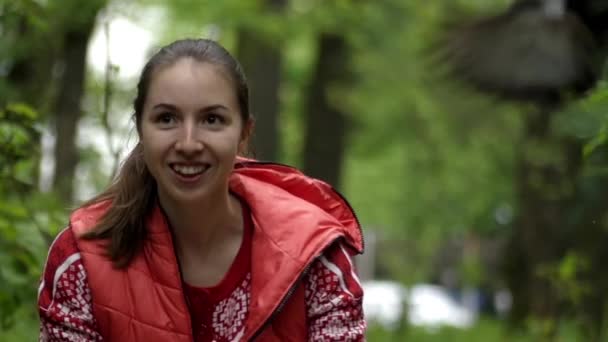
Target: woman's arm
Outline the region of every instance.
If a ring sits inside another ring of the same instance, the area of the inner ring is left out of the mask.
[[[366,328],[362,306],[363,292],[360,282],[355,273],[351,258],[347,251],[339,244],[334,244],[318,259],[314,262],[306,279],[306,302],[308,322],[308,341],[363,341]]]
[[[40,319],[40,341],[102,341],[102,336],[98,333],[92,310],[92,301],[91,294],[87,281],[87,276],[72,230],[66,227],[56,238],[50,248],[38,292],[38,303]]]

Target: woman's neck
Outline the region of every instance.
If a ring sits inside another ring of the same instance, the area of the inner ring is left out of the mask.
[[[190,254],[199,251],[210,251],[223,240],[235,235],[242,235],[243,225],[241,204],[235,196],[227,192],[217,196],[210,196],[203,201],[185,203],[169,200],[159,195],[160,204],[167,216],[173,232],[178,254]]]

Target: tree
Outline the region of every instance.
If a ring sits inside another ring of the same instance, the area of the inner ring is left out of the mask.
[[[82,113],[80,103],[83,93],[86,70],[86,55],[89,38],[96,21],[97,14],[106,4],[107,0],[94,0],[82,5],[79,1],[53,2],[42,4],[31,2],[30,7],[24,6],[3,4],[7,9],[7,23],[5,28],[8,33],[10,51],[14,51],[13,55],[5,56],[8,60],[7,95],[0,100],[5,104],[11,101],[21,101],[30,105],[41,114],[41,118],[53,122],[56,138],[54,188],[61,194],[61,198],[68,202],[72,199],[72,183],[78,159],[76,143],[77,126]]]
[[[89,39],[93,30],[97,15],[105,4],[105,0],[88,1],[85,6],[73,4],[74,7],[79,6],[80,10],[76,16],[70,17],[63,23],[62,52],[58,63],[62,72],[58,82],[58,92],[54,107],[54,119],[55,133],[57,137],[55,151],[55,172],[53,178],[53,186],[64,201],[71,202],[73,195],[73,183],[75,172],[78,162],[78,149],[76,143],[77,127],[82,115],[81,102],[84,90],[86,70],[86,57]]]
[[[589,221],[601,215],[585,188],[589,178],[585,176],[584,140],[555,129],[559,114],[573,98],[579,98],[596,85],[608,50],[604,36],[608,29],[604,23],[608,10],[595,1],[537,1],[521,0],[515,2],[504,12],[455,27],[444,42],[452,75],[482,91],[507,100],[531,104],[524,114],[524,123],[518,146],[515,174],[515,189],[518,208],[505,257],[506,262],[505,275],[514,298],[512,317],[515,322],[521,323],[530,318],[548,322],[544,337],[552,338],[557,331],[557,321],[563,317],[564,307],[578,312],[576,318],[585,326],[588,339],[594,340],[599,338],[605,313],[604,301],[599,298],[606,289],[606,281],[581,265],[593,264],[599,255],[586,249],[607,236],[598,229],[585,229]],[[605,181],[596,178],[595,185],[605,187]],[[563,271],[564,266],[575,270]],[[559,64],[561,68],[546,67]]]
[[[348,117],[340,105],[338,98],[338,91],[347,86],[351,74],[349,69],[348,46],[344,37],[338,34],[324,33],[319,36],[317,61],[312,80],[308,86],[306,108],[305,139],[303,157],[303,169],[307,174],[325,181],[339,189],[347,139],[348,125]]]
[[[256,158],[263,160],[276,161],[280,150],[279,128],[280,118],[280,100],[279,95],[281,84],[282,54],[280,41],[256,28],[246,26],[238,28],[238,36],[237,57],[242,64],[247,75],[250,88],[250,101],[251,111],[255,120],[255,131],[252,139],[252,143]],[[285,11],[286,0],[269,0],[264,2],[265,10],[278,17]]]

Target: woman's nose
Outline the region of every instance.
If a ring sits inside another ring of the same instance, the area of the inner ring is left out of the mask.
[[[181,153],[190,155],[202,152],[204,148],[203,142],[200,138],[195,125],[193,124],[185,124],[182,128],[179,135],[175,145],[176,150]]]

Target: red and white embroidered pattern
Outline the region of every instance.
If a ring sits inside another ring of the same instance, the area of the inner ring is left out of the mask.
[[[366,327],[362,309],[362,300],[363,292],[358,279],[354,272],[352,263],[348,254],[340,245],[335,245],[316,261],[311,268],[306,285],[307,314],[309,322],[309,341],[363,341]]]
[[[231,293],[229,297],[221,301],[214,307],[212,327],[217,338],[221,339],[221,341],[235,341],[240,339],[244,332],[244,328],[250,301],[251,274],[249,273],[239,287],[235,291]]]
[[[71,231],[64,230],[56,239],[51,247],[55,252],[49,256],[39,291],[39,308],[41,316],[40,341],[100,341],[103,339],[96,330],[95,321],[92,312],[92,300],[90,290],[87,284],[87,276],[79,253],[77,252]]]
[[[39,311],[41,320],[40,341],[50,342],[69,341],[103,341],[102,336],[98,333],[96,324],[92,311],[92,301],[86,273],[72,231],[68,229],[59,235],[51,247],[39,291]],[[309,328],[308,341],[363,341],[366,325],[362,310],[362,290],[347,252],[337,244],[314,262],[305,278],[307,316]],[[251,274],[248,274],[242,284],[224,300],[213,308],[213,329],[216,336],[227,341],[237,341],[242,337],[250,301]]]

